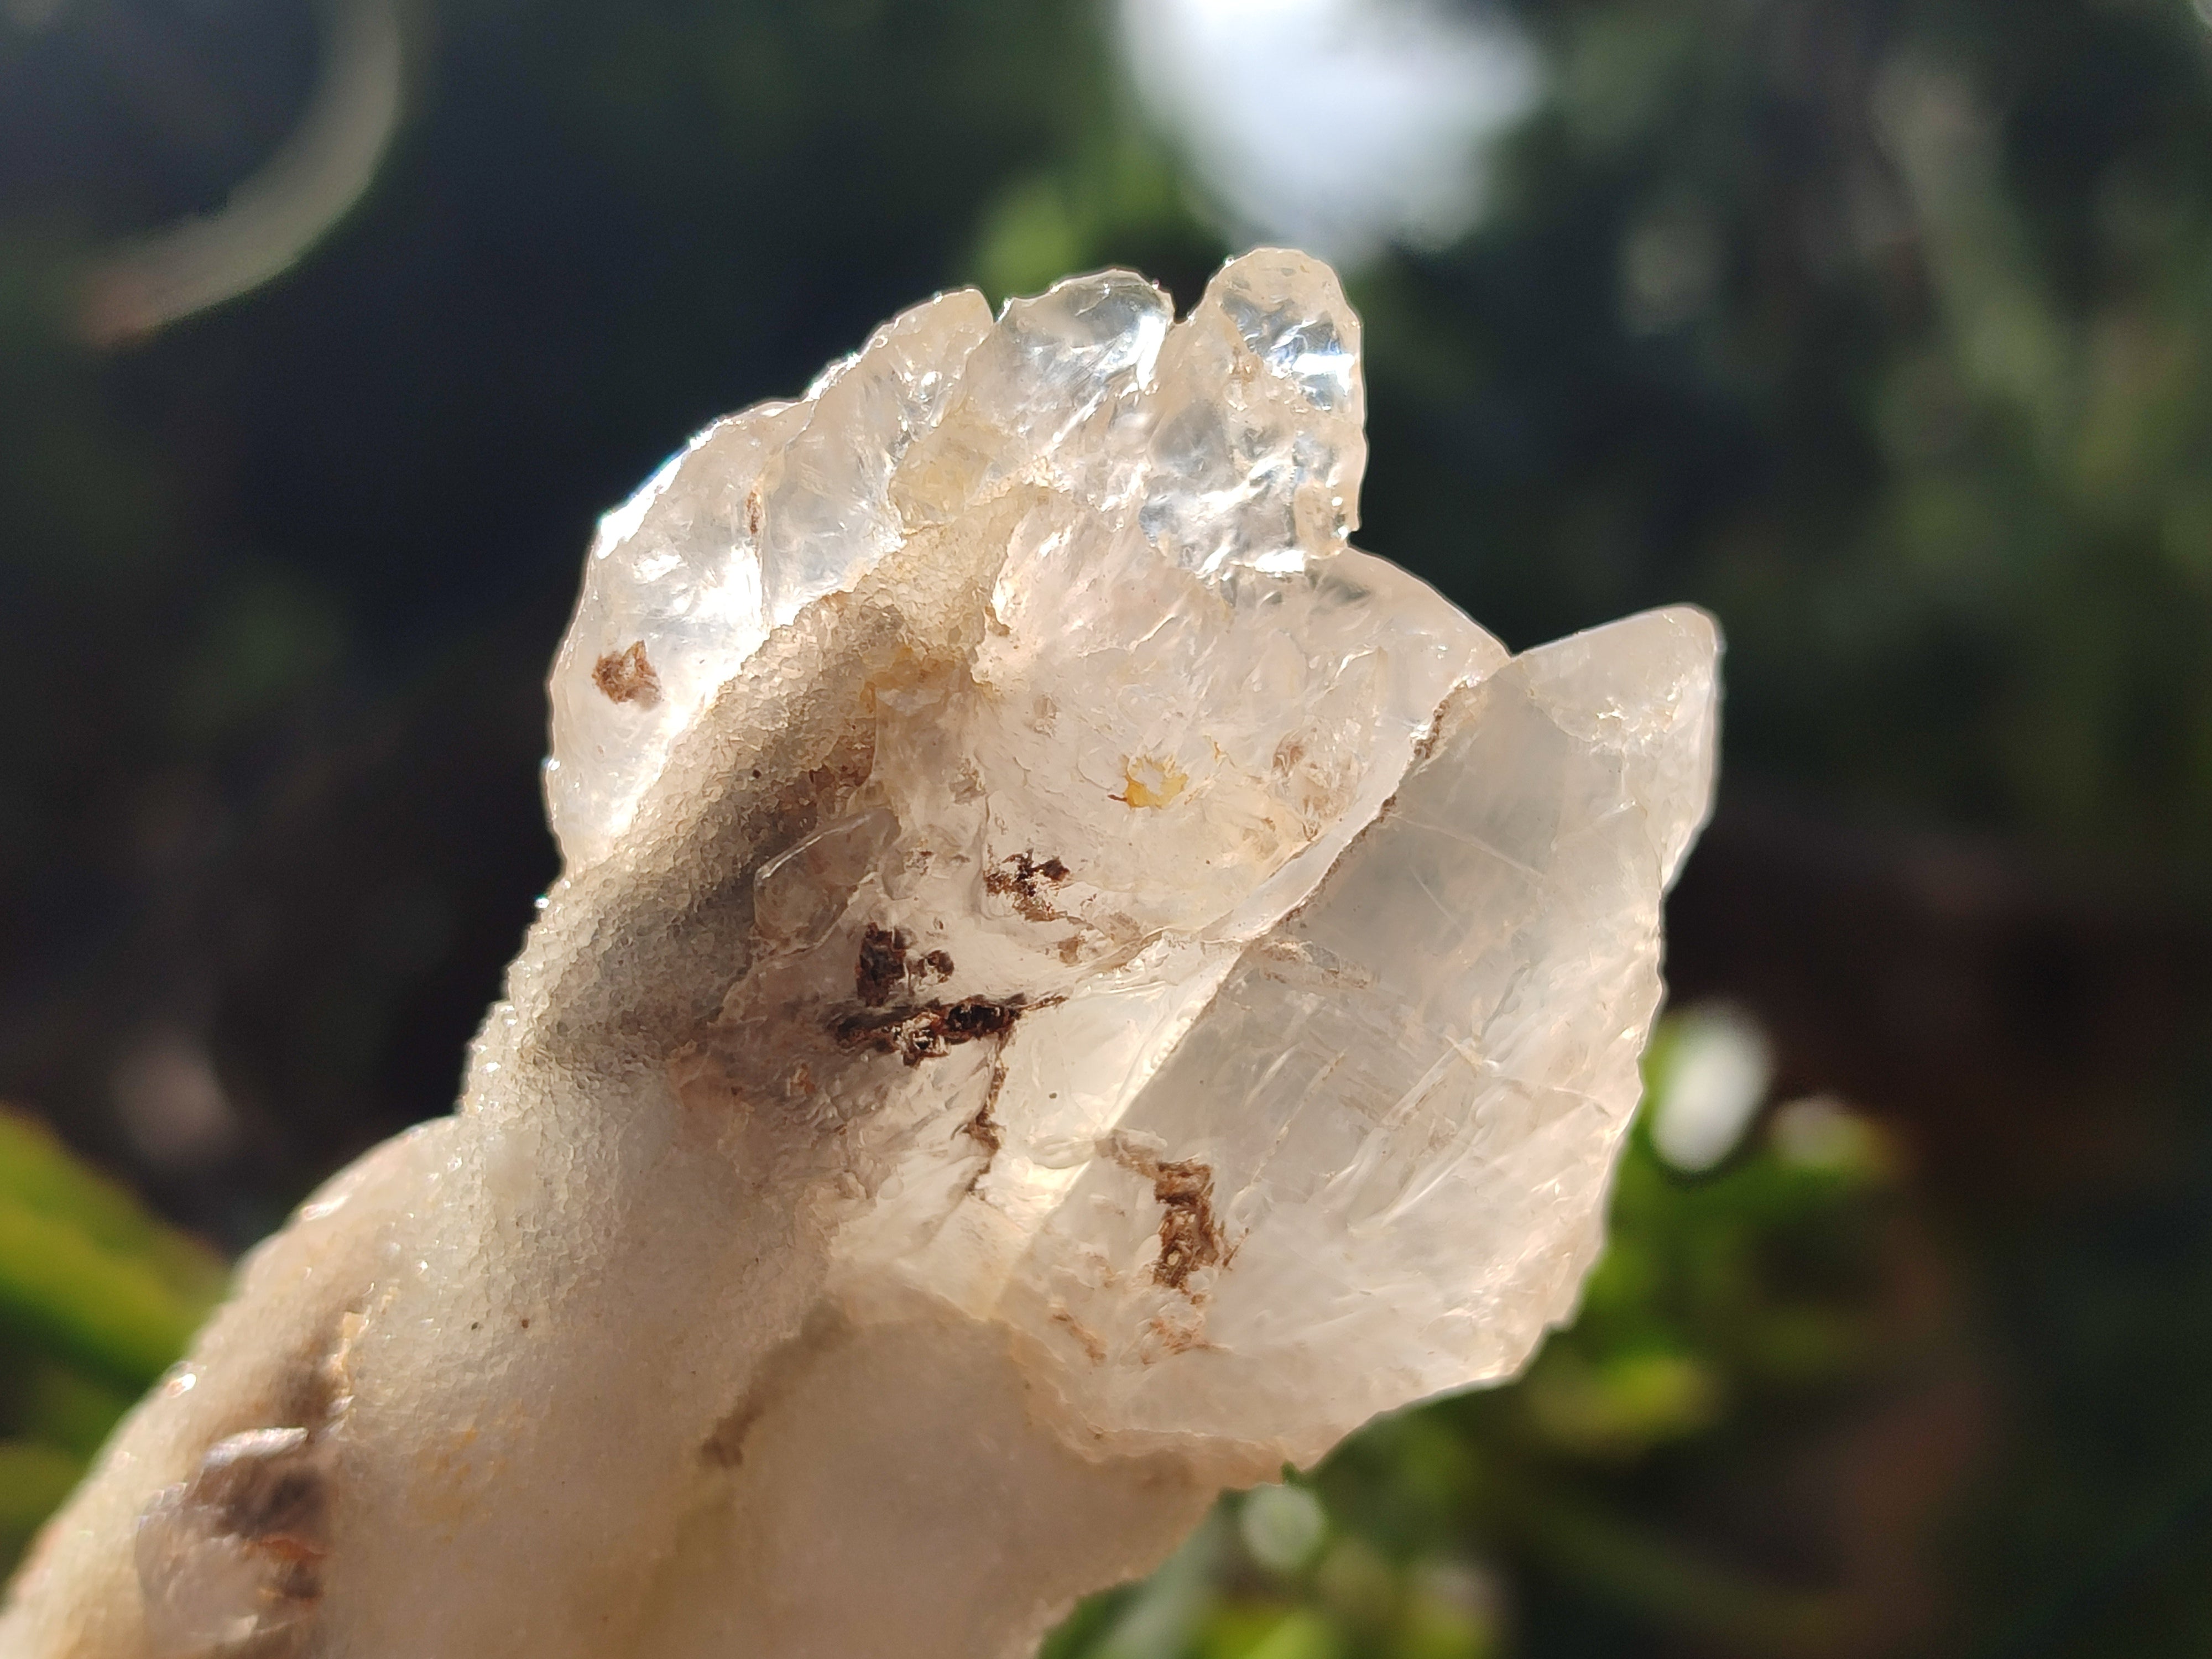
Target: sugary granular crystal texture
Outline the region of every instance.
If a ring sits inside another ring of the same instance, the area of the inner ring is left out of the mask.
[[[990,313],[973,292],[946,294],[896,319],[806,392],[714,424],[602,523],[553,675],[548,805],[567,866],[476,1045],[460,1110],[369,1155],[260,1249],[189,1361],[131,1419],[19,1582],[0,1650],[43,1658],[222,1653],[980,1657],[1022,1655],[1075,1596],[1158,1561],[1220,1489],[1312,1460],[1376,1412],[1512,1372],[1577,1296],[1658,997],[1661,901],[1710,802],[1717,641],[1695,611],[1654,611],[1516,657],[1418,580],[1350,546],[1365,453],[1358,323],[1325,266],[1264,249],[1228,264],[1185,320],[1141,277],[1107,271]]]

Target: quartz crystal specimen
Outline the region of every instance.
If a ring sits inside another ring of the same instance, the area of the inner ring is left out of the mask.
[[[6,1659],[313,1654],[358,1659],[1019,1658],[1075,1597],[1161,1559],[1224,1485],[1268,1480],[1387,1408],[1510,1373],[1577,1297],[1659,994],[1660,900],[1707,809],[1714,759],[1716,635],[1695,611],[1651,612],[1516,657],[1419,581],[1347,545],[1364,458],[1358,324],[1325,266],[1266,250],[1227,265],[1186,320],[1144,279],[1108,271],[991,313],[974,292],[948,293],[896,319],[805,393],[714,424],[603,523],[555,670],[548,801],[567,864],[474,1047],[459,1112],[392,1141],[334,1180],[244,1265],[236,1293],[41,1539],[0,1628]]]

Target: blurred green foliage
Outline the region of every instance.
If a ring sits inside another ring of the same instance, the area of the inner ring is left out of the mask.
[[[228,1274],[221,1258],[201,1243],[158,1222],[122,1187],[93,1172],[40,1123],[0,1109],[0,1560],[12,1562],[37,1526],[70,1490],[124,1412],[180,1356],[190,1336],[222,1292]]]

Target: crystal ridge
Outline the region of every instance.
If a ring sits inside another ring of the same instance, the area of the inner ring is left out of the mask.
[[[364,1157],[255,1253],[183,1369],[136,1412],[15,1587],[0,1650],[36,1659],[186,1659],[227,1651],[652,1659],[714,1653],[1018,1659],[1076,1596],[1156,1564],[1220,1490],[1311,1461],[1376,1412],[1513,1372],[1579,1295],[1660,994],[1661,902],[1711,805],[1719,642],[1702,612],[1660,610],[1515,655],[1425,584],[1352,545],[1366,450],[1359,322],[1326,265],[1265,248],[1228,264],[1187,317],[1133,273],[1077,277],[999,313],[963,290],[902,313],[805,392],[710,425],[600,525],[552,674],[547,804],[565,866],[473,1047],[459,1109]]]

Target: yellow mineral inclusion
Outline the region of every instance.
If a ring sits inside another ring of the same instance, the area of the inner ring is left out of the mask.
[[[1125,784],[1124,793],[1114,797],[1133,808],[1163,808],[1182,793],[1188,783],[1188,775],[1170,760],[1140,757],[1124,760]]]

